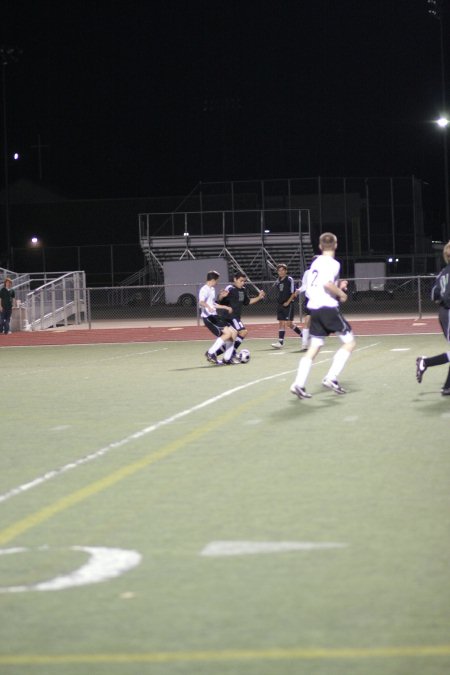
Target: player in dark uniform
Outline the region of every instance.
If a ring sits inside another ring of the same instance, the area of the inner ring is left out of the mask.
[[[225,352],[223,359],[223,364],[230,364],[239,362],[236,356],[236,352],[242,343],[248,332],[241,319],[242,308],[247,305],[255,304],[265,297],[265,292],[261,290],[258,295],[254,297],[250,297],[245,286],[246,278],[245,274],[238,272],[233,276],[233,283],[228,285],[219,295],[219,302],[223,305],[231,306],[232,311],[231,315],[225,315],[226,319],[237,332],[237,336],[232,349]]]
[[[440,354],[432,357],[423,356],[416,359],[416,378],[420,384],[427,368],[439,365],[443,365],[450,362],[450,241],[444,246],[443,253],[443,257],[446,264],[437,277],[433,286],[431,296],[434,301],[439,303],[438,317],[445,338],[449,346],[449,351]],[[441,390],[441,394],[445,396],[450,395],[450,366],[446,380]]]
[[[274,349],[281,349],[284,345],[285,334],[287,326],[291,328],[298,336],[302,336],[301,329],[293,323],[294,309],[294,301],[298,294],[298,292],[295,287],[295,283],[292,277],[288,275],[288,269],[286,264],[279,264],[277,267],[278,278],[276,283],[278,293],[277,302],[277,319],[279,322],[278,341],[271,344]]]

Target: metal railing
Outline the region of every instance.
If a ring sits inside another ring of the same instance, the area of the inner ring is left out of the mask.
[[[138,218],[140,239],[149,241],[154,237],[188,237],[191,232],[193,242],[200,237],[210,237],[214,235],[221,238],[224,245],[230,244],[229,237],[236,236],[261,236],[262,240],[271,233],[296,234],[311,234],[311,223],[310,210],[301,208],[293,209],[283,208],[281,209],[252,209],[205,211],[188,211],[164,213],[139,213]]]
[[[22,308],[23,330],[42,330],[62,325],[66,326],[70,323],[81,324],[83,320],[87,322],[87,295],[85,273],[80,271],[66,273],[45,283],[27,294]]]

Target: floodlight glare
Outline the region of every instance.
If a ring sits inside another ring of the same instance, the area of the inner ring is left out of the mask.
[[[443,116],[436,120],[437,125],[442,128],[446,128],[450,123],[450,121],[447,117]]]

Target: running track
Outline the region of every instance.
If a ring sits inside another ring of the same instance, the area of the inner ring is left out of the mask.
[[[202,326],[173,325],[165,327],[150,327],[126,328],[122,327],[93,329],[64,329],[30,332],[19,332],[8,335],[0,335],[0,347],[90,344],[105,344],[118,343],[203,340],[210,341],[211,337],[207,330]],[[401,335],[422,334],[441,334],[441,329],[437,319],[428,317],[423,319],[401,318],[387,318],[372,320],[350,320],[355,336],[363,336],[397,334]],[[249,331],[249,338],[277,339],[278,323],[266,323],[246,324]]]

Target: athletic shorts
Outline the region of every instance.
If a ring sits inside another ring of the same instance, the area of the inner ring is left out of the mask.
[[[311,319],[310,332],[311,337],[325,337],[331,334],[331,333],[344,334],[351,332],[351,327],[341,314],[339,308],[322,307],[322,308],[310,310]]]
[[[226,321],[221,317],[217,315],[211,315],[207,317],[203,317],[204,324],[216,337],[220,337],[222,333],[224,328],[228,325]]]
[[[441,327],[444,335],[447,341],[450,342],[450,309],[443,307],[445,306],[440,306],[438,312],[438,316]]]
[[[294,304],[292,301],[287,307],[280,305],[277,306],[277,321],[292,321],[294,314]]]
[[[240,319],[234,318],[230,320],[228,326],[229,324],[233,328],[238,332],[244,330],[245,330],[245,326]]]

